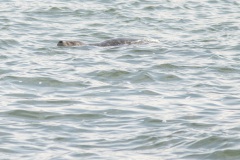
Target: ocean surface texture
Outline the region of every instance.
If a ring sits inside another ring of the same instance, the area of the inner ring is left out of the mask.
[[[67,0],[7,0],[1,0],[0,9],[0,141],[0,160],[7,160],[183,160],[240,160],[240,0],[234,0]],[[87,43],[97,43],[108,39],[121,37],[141,39],[149,42],[148,44],[107,47],[86,46],[70,47],[57,47],[58,40],[80,40]]]

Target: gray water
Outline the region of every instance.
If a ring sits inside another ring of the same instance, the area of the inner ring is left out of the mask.
[[[61,0],[43,1],[27,0],[1,1],[0,8],[0,106],[0,159],[9,160],[23,159],[30,160],[71,160],[81,159],[96,160],[240,160],[240,8],[240,2],[236,0],[120,0],[113,1],[107,0],[73,0],[67,1]],[[94,47],[90,46],[74,47],[56,47],[58,40],[81,40],[87,43],[94,43],[118,37],[144,39],[152,43],[140,45],[128,45],[113,47]]]

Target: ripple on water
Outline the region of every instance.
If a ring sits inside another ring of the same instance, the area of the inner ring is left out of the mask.
[[[76,86],[80,87],[84,87],[87,86],[83,83],[78,81],[74,82],[69,82],[61,80],[53,79],[55,78],[43,77],[29,77],[11,76],[5,76],[1,79],[4,81],[13,83],[17,85],[21,85],[25,86],[25,85],[29,86],[42,87],[61,87],[59,88],[68,87],[72,87]]]
[[[94,73],[90,73],[90,75],[94,75],[95,76],[97,75],[98,78],[109,79],[117,79],[127,77],[130,75],[131,75],[131,73],[127,71],[121,70],[111,69],[113,70],[105,71],[95,71]]]
[[[15,47],[20,45],[19,41],[12,39],[3,39],[1,40],[0,41],[0,46],[1,46],[5,48],[17,48]]]
[[[122,159],[157,160],[161,159],[166,160],[179,159],[236,160],[240,159],[239,144],[239,94],[239,48],[239,2],[235,0],[204,0],[200,1],[178,0],[148,0],[115,1],[105,0],[81,1],[73,0],[66,2],[59,0],[27,1],[23,2],[13,0],[0,4],[1,37],[0,44],[0,130],[1,140],[0,155],[5,159],[52,159],[102,159],[117,160]],[[93,43],[119,37],[142,39],[149,43],[141,45],[128,45],[113,47],[95,47],[91,46],[73,47],[56,47],[58,40],[81,40],[88,43]]]

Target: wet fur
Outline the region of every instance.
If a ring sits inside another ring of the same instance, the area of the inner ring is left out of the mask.
[[[112,39],[101,42],[100,43],[86,44],[82,42],[78,41],[59,41],[57,45],[58,46],[81,46],[86,45],[99,46],[103,47],[110,46],[127,45],[136,44],[140,44],[144,42],[141,40],[125,38],[115,38],[117,39]]]

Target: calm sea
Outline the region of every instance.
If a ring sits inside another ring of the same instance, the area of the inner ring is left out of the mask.
[[[94,160],[240,160],[240,0],[144,0],[68,0],[44,0],[40,1],[32,0],[1,0],[0,9],[0,141],[0,160],[75,160],[79,159]],[[150,44],[109,47],[95,47],[91,46],[73,47],[57,47],[57,41],[62,40],[80,40],[87,43],[101,42],[110,38],[131,38],[142,39],[155,42]]]

